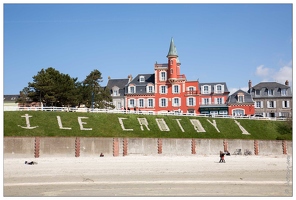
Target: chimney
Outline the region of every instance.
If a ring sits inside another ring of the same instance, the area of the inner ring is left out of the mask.
[[[289,85],[289,81],[287,80],[286,79],[285,85],[288,86]]]
[[[252,81],[250,79],[248,83],[249,89],[253,88],[252,87]]]
[[[112,79],[110,78],[112,77],[108,76],[108,80]]]
[[[129,82],[133,81],[132,80],[132,75],[130,75],[132,74],[128,75]]]

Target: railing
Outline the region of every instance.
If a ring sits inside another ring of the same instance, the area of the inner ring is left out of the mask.
[[[4,111],[44,111],[65,112],[78,112],[99,113],[110,113],[129,114],[133,114],[154,115],[162,115],[183,116],[191,116],[204,117],[221,118],[242,119],[246,119],[265,120],[284,121],[288,118],[266,117],[243,116],[222,115],[212,114],[206,114],[186,113],[180,112],[174,111],[176,112],[160,111],[152,111],[130,110],[125,110],[109,109],[87,108],[64,107],[20,107],[4,106]]]

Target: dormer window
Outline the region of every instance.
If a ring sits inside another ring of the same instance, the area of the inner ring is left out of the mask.
[[[135,93],[135,87],[136,86],[132,85],[128,87],[128,93],[132,94]]]
[[[244,95],[241,93],[240,92],[237,96],[237,97],[239,103],[243,103],[244,101]]]
[[[268,89],[268,94],[269,96],[273,96],[274,94],[274,90],[272,89]]]
[[[224,86],[219,84],[220,85],[216,85],[215,88],[215,93],[223,93],[224,91]]]
[[[161,73],[160,71],[160,81],[166,81],[166,72],[162,71]]]
[[[282,96],[286,96],[287,94],[287,90],[285,89],[281,89],[281,94]]]
[[[140,76],[139,78],[139,82],[145,82],[145,77],[144,76]]]
[[[210,94],[211,92],[210,86],[206,85],[204,85],[203,87],[202,85],[202,90],[203,94]]]

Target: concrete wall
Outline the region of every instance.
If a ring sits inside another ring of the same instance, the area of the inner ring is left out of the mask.
[[[35,139],[34,137],[6,137],[4,138],[3,147],[3,153],[5,157],[10,157],[14,158],[21,157],[34,157],[34,153]]]
[[[254,140],[247,140],[231,139],[227,139],[228,147],[228,152],[229,150],[230,154],[234,154],[234,153],[237,149],[241,149],[242,154],[244,154],[244,151],[247,150],[251,151],[253,156],[255,154],[254,149]]]
[[[161,139],[162,141],[162,155],[191,155],[191,146],[192,140],[190,139]]]
[[[226,148],[232,155],[236,149],[241,149],[243,154],[245,149],[251,150],[253,156],[255,154],[255,143],[258,144],[258,155],[284,155],[283,147],[284,141],[270,140],[265,141],[261,140],[256,141],[252,140],[214,139],[195,139],[149,138],[95,138],[81,137],[77,138],[73,137],[40,137],[36,138],[32,137],[4,137],[4,157],[16,158],[21,157],[47,157],[51,156],[74,157],[99,156],[101,152],[106,156],[152,155],[178,155],[182,156],[195,155],[217,155]],[[286,150],[287,154],[292,155],[292,141],[286,141]]]
[[[259,155],[274,155],[283,154],[283,152],[282,141],[272,140],[267,140],[265,141],[258,141],[259,143]]]
[[[158,148],[157,150],[158,144],[158,139],[156,138],[128,138],[128,150],[127,148],[128,155],[157,155],[158,153]]]
[[[220,150],[221,151],[224,151],[223,140],[224,139],[195,139],[196,145],[195,150],[196,148],[196,154],[199,155],[219,155]]]
[[[95,137],[95,138],[82,137],[81,139],[80,137],[80,156],[84,157],[89,156],[100,156],[101,152],[102,153],[106,156],[113,156],[113,138],[99,138]]]
[[[40,157],[63,156],[66,157],[74,157],[75,155],[75,138],[73,137],[43,137],[45,138],[40,138]]]

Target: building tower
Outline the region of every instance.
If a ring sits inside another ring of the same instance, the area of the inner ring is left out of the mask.
[[[173,84],[178,80],[178,76],[180,73],[180,66],[178,64],[178,56],[176,48],[174,44],[173,38],[171,38],[170,46],[169,51],[167,56],[168,60],[168,81],[172,84]]]

